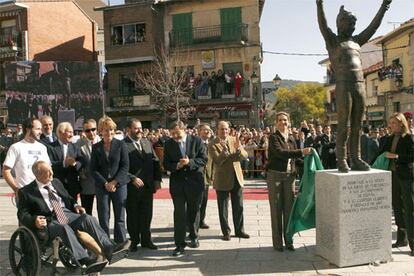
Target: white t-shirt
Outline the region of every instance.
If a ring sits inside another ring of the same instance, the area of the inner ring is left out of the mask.
[[[17,185],[21,188],[35,180],[35,177],[32,172],[32,165],[37,161],[44,161],[50,164],[51,163],[48,155],[46,146],[36,141],[33,143],[28,142],[23,139],[23,140],[13,144],[9,149],[5,160],[3,164],[4,165],[14,170],[16,177],[16,181]]]

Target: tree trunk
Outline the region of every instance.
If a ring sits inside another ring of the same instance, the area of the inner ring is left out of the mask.
[[[176,107],[177,121],[180,121],[180,117],[179,104],[179,100],[177,96],[176,98]]]

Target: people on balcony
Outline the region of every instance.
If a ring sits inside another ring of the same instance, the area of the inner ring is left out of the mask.
[[[235,97],[238,98],[241,96],[241,90],[243,83],[243,78],[239,71],[238,73],[237,71],[235,78],[234,76],[234,78]]]

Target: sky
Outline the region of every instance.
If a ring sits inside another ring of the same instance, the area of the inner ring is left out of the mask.
[[[264,51],[296,53],[327,54],[324,41],[317,24],[316,5],[316,0],[267,0],[265,5],[260,24],[263,47]],[[264,60],[262,64],[262,81],[272,80],[276,73],[283,79],[290,79],[306,81],[318,81],[322,83],[326,70],[317,63],[328,56],[311,57],[264,54]],[[336,33],[336,19],[340,6],[344,5],[346,10],[353,12],[358,18],[355,33],[357,34],[367,27],[377,12],[383,0],[324,0],[324,7],[329,27]],[[390,22],[404,22],[414,17],[414,0],[393,0],[390,7],[374,37],[390,32],[399,25]]]
[[[264,51],[284,53],[323,54],[327,53],[323,38],[320,33],[317,22],[315,0],[266,0],[260,23],[261,37]],[[265,54],[261,69],[261,81],[271,81],[277,73],[283,79],[323,82],[323,78],[325,74],[325,68],[317,63],[328,56],[298,56]],[[324,0],[325,12],[329,25],[334,32],[336,32],[335,20],[341,5],[345,5],[345,9],[354,13],[358,19],[355,34],[359,33],[369,24],[381,5],[382,0]],[[401,23],[414,17],[414,0],[393,0],[390,9],[386,14],[380,27],[374,37],[390,32]],[[125,0],[109,0],[111,5],[122,4]]]

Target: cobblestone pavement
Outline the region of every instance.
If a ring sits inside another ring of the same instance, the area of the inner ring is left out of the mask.
[[[173,206],[170,199],[156,199],[154,203],[154,212],[152,228],[154,242],[159,246],[159,250],[155,251],[139,248],[138,252],[132,253],[125,259],[105,268],[101,275],[246,275],[368,275],[414,275],[414,257],[408,257],[409,248],[393,249],[393,256],[395,261],[377,266],[372,264],[346,268],[337,268],[315,254],[315,230],[310,230],[302,232],[294,238],[295,252],[276,252],[272,248],[269,204],[266,200],[244,200],[244,213],[245,229],[252,237],[246,240],[232,237],[231,241],[221,241],[216,200],[209,200],[206,221],[211,227],[207,230],[200,229],[200,247],[196,249],[187,248],[185,255],[180,257],[172,257],[171,253],[174,248],[173,235]],[[4,180],[0,180],[0,275],[12,275],[8,259],[8,242],[11,235],[17,227],[16,210],[7,194],[10,190]],[[264,180],[248,181],[248,187],[264,187]],[[48,275],[47,271],[43,271],[41,275]],[[164,181],[164,186],[168,185],[168,181]],[[229,220],[231,221],[231,211]]]

